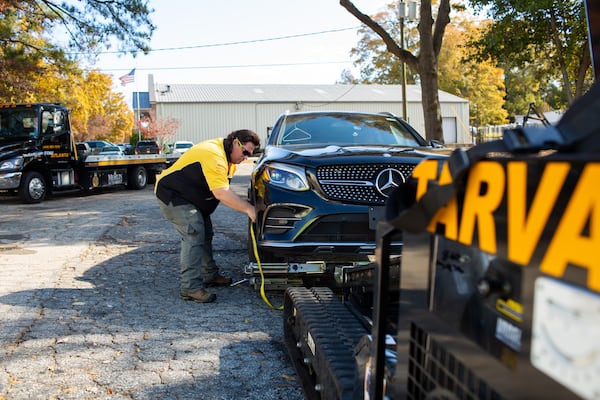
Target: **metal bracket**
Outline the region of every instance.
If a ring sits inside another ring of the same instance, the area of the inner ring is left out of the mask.
[[[326,267],[325,262],[321,261],[316,262],[296,263],[261,263],[262,275],[277,275],[300,274],[320,274],[326,272]],[[258,263],[252,262],[245,267],[245,274],[256,276],[260,274]]]

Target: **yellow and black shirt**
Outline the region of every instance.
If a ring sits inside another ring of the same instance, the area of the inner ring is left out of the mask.
[[[181,155],[179,159],[170,167],[157,176],[155,191],[157,197],[166,204],[180,205],[190,203],[197,207],[203,214],[207,215],[213,212],[220,202],[213,196],[212,191],[216,189],[229,188],[230,181],[237,168],[235,164],[231,163],[225,150],[223,139],[211,139],[197,144]]]

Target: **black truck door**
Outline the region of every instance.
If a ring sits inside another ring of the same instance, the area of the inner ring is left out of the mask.
[[[70,161],[73,156],[73,145],[69,128],[67,111],[62,108],[44,106],[41,110],[40,121],[41,128],[42,146],[44,153],[50,163],[61,163]]]

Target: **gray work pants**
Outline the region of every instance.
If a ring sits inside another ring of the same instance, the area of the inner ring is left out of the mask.
[[[171,202],[166,206],[162,201],[157,200],[164,217],[171,222],[180,235],[181,239],[180,260],[180,293],[186,295],[205,288],[205,283],[213,280],[218,275],[218,268],[213,258],[212,247],[213,230],[210,215],[204,216],[197,208],[190,204],[174,206]]]

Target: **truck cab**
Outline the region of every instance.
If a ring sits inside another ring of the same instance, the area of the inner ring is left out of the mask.
[[[77,151],[69,123],[69,110],[63,105],[56,103],[37,103],[0,106],[0,195],[17,195],[26,203],[39,203],[49,194],[54,191],[75,190],[88,190],[104,187],[122,185],[135,189],[143,189],[166,165],[166,158],[159,155],[95,155],[82,158]]]
[[[50,171],[65,167],[76,158],[76,154],[73,150],[73,146],[69,123],[68,110],[60,104],[46,103],[0,106],[0,192],[18,191],[25,201],[32,202],[39,200],[41,195],[45,195],[46,182],[52,181],[52,175]],[[44,187],[43,193],[39,192]]]

